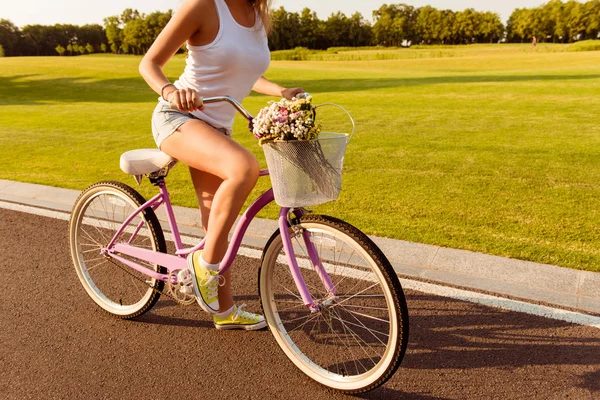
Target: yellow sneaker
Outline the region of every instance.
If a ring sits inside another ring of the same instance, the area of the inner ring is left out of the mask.
[[[222,330],[234,329],[257,330],[265,328],[267,325],[263,316],[244,311],[243,308],[246,304],[239,306],[234,306],[234,310],[227,316],[223,318],[218,317],[217,315],[213,315],[214,324],[217,329]]]
[[[201,251],[197,251],[187,256],[187,266],[192,278],[192,286],[198,303],[204,311],[214,314],[219,312],[218,291],[218,287],[224,285],[224,277],[218,274],[218,271],[213,271],[203,268],[200,263]]]

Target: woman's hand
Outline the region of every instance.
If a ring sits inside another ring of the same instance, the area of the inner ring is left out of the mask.
[[[297,95],[305,92],[303,88],[286,88],[288,89],[283,89],[281,92],[281,96],[287,99],[287,100],[291,100],[293,98]]]
[[[165,94],[165,99],[171,104],[171,108],[176,108],[183,112],[190,112],[198,110],[203,110],[204,108],[203,104],[201,104],[201,98],[199,93],[197,90],[189,88],[177,89],[175,88],[169,92]]]

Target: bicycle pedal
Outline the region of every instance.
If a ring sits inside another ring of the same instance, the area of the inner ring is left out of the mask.
[[[188,295],[192,295],[194,294],[192,286],[192,278],[190,272],[187,270],[182,270],[177,273],[177,278],[179,285],[179,291],[184,294]]]

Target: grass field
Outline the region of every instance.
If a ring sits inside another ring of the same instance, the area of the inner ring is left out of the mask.
[[[459,57],[434,54],[435,49],[410,49],[424,56],[409,57],[392,60],[347,61],[342,53],[337,61],[274,61],[266,76],[286,86],[301,86],[313,94],[315,101],[341,103],[357,119],[357,134],[348,149],[342,194],[338,201],[314,209],[345,219],[371,234],[600,272],[600,52],[559,51],[525,46],[471,46],[439,51],[461,53]],[[119,154],[132,148],[155,147],[150,133],[150,117],[156,98],[137,73],[139,58],[124,56],[87,56],[67,58],[0,58],[0,143],[2,151],[0,178],[80,189],[102,179],[119,180],[134,185],[134,181],[119,170]],[[175,204],[194,207],[195,199],[186,168],[178,166],[168,179]],[[261,150],[239,119],[234,137],[248,147],[262,160]],[[340,112],[322,110],[326,129],[346,130],[348,126]],[[252,113],[264,106],[269,98],[251,95],[244,104]],[[167,66],[167,75],[175,79],[185,63],[178,57]],[[147,197],[154,189],[147,182],[139,190]],[[277,210],[273,206],[261,216],[274,217]],[[268,181],[261,180],[256,191],[266,189]]]

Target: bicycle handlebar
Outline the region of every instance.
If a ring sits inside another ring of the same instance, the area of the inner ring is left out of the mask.
[[[225,101],[233,105],[236,110],[249,121],[252,121],[254,117],[235,99],[229,96],[216,96],[204,98],[200,97],[197,105],[196,103],[196,107],[200,107],[204,104],[216,103]],[[297,95],[296,98],[305,98],[311,95],[306,92]],[[174,110],[178,110],[178,106],[172,100],[170,103],[170,108]]]
[[[207,104],[221,102],[227,102],[234,106],[235,109],[251,123],[254,117],[235,99],[229,96],[215,96],[205,98],[199,97],[196,107],[200,107],[204,104]],[[324,103],[316,106],[317,108],[323,106],[327,105],[334,106],[339,108],[347,114],[351,121],[352,125],[352,132],[348,138],[348,143],[352,139],[356,128],[354,120],[347,110],[340,106],[336,104],[330,103]],[[307,92],[297,94],[296,98],[305,98],[311,95]],[[172,100],[170,103],[170,108],[174,110],[179,110],[178,106]]]
[[[225,101],[233,105],[236,110],[249,121],[253,120],[253,116],[235,99],[229,96],[215,96],[213,97],[209,97],[205,98],[199,97],[199,103],[195,105],[200,108],[203,104],[207,104]],[[172,101],[170,103],[170,108],[174,110],[179,110],[178,106]]]

